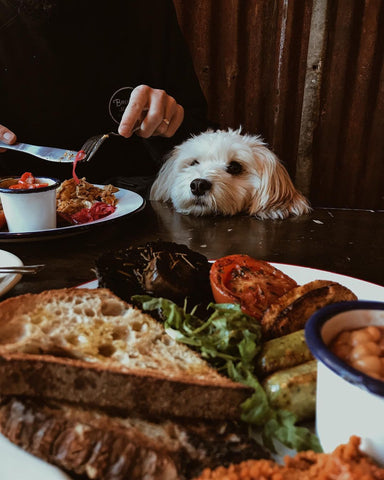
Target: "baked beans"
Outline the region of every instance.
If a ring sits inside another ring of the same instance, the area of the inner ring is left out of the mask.
[[[384,381],[384,327],[374,326],[369,326],[353,330],[344,331],[338,334],[333,340],[330,345],[330,350],[336,355],[350,365],[360,371],[373,377]]]

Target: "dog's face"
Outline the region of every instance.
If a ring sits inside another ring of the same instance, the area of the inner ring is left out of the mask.
[[[176,210],[182,213],[196,215],[210,215],[214,214],[229,215],[240,213],[246,213],[263,218],[284,218],[291,214],[301,214],[309,209],[306,201],[294,188],[287,172],[276,157],[257,136],[241,135],[239,131],[208,131],[192,138],[175,148],[171,155],[160,171],[151,191],[151,200],[172,201]]]

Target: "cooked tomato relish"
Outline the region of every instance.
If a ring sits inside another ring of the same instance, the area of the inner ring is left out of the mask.
[[[79,151],[78,151],[74,161],[73,163],[72,174],[74,181],[75,179],[76,184],[79,184],[80,182],[80,181],[76,173],[76,171],[77,163],[85,158],[86,154],[85,151],[81,150]]]
[[[9,186],[8,188],[11,189],[33,189],[40,188],[48,186],[48,183],[42,183],[38,182],[34,176],[29,172],[25,172],[20,178],[17,182],[17,183]]]

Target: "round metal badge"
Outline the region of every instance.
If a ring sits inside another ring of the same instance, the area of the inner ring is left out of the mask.
[[[118,124],[120,123],[123,114],[129,102],[130,96],[134,87],[122,87],[115,92],[110,99],[109,104],[109,113],[112,119]]]

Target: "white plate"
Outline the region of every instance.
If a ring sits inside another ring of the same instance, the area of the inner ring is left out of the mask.
[[[6,231],[0,233],[0,242],[19,241],[44,240],[51,237],[61,237],[76,234],[95,227],[100,224],[113,221],[119,218],[131,215],[141,210],[145,205],[145,200],[138,194],[129,190],[119,188],[119,191],[115,193],[117,200],[116,210],[111,214],[101,219],[91,222],[83,224],[71,225],[45,230],[30,232],[24,232],[20,233],[14,232],[11,233]],[[95,185],[102,189],[103,185]]]
[[[0,435],[0,480],[7,480],[22,479],[56,480],[68,478],[59,470],[23,451],[13,445]],[[271,264],[296,280],[297,284],[303,284],[318,279],[335,281],[350,289],[356,294],[359,299],[384,301],[384,286],[378,285],[351,277],[326,271],[304,267],[277,263]],[[97,279],[83,284],[79,287],[86,288],[97,288]]]
[[[5,437],[0,434],[0,480],[70,480],[70,478],[59,469],[24,451],[10,442]]]
[[[17,284],[22,277],[22,275],[18,274],[0,274],[0,296],[4,295],[7,292]],[[0,266],[22,266],[23,262],[15,255],[11,253],[4,250],[0,250]]]
[[[353,291],[360,300],[371,300],[384,301],[384,287],[370,282],[361,280],[356,278],[340,274],[313,268],[292,265],[275,263],[271,263],[271,264],[293,278],[299,285],[307,283],[314,280],[328,280],[337,282]]]

